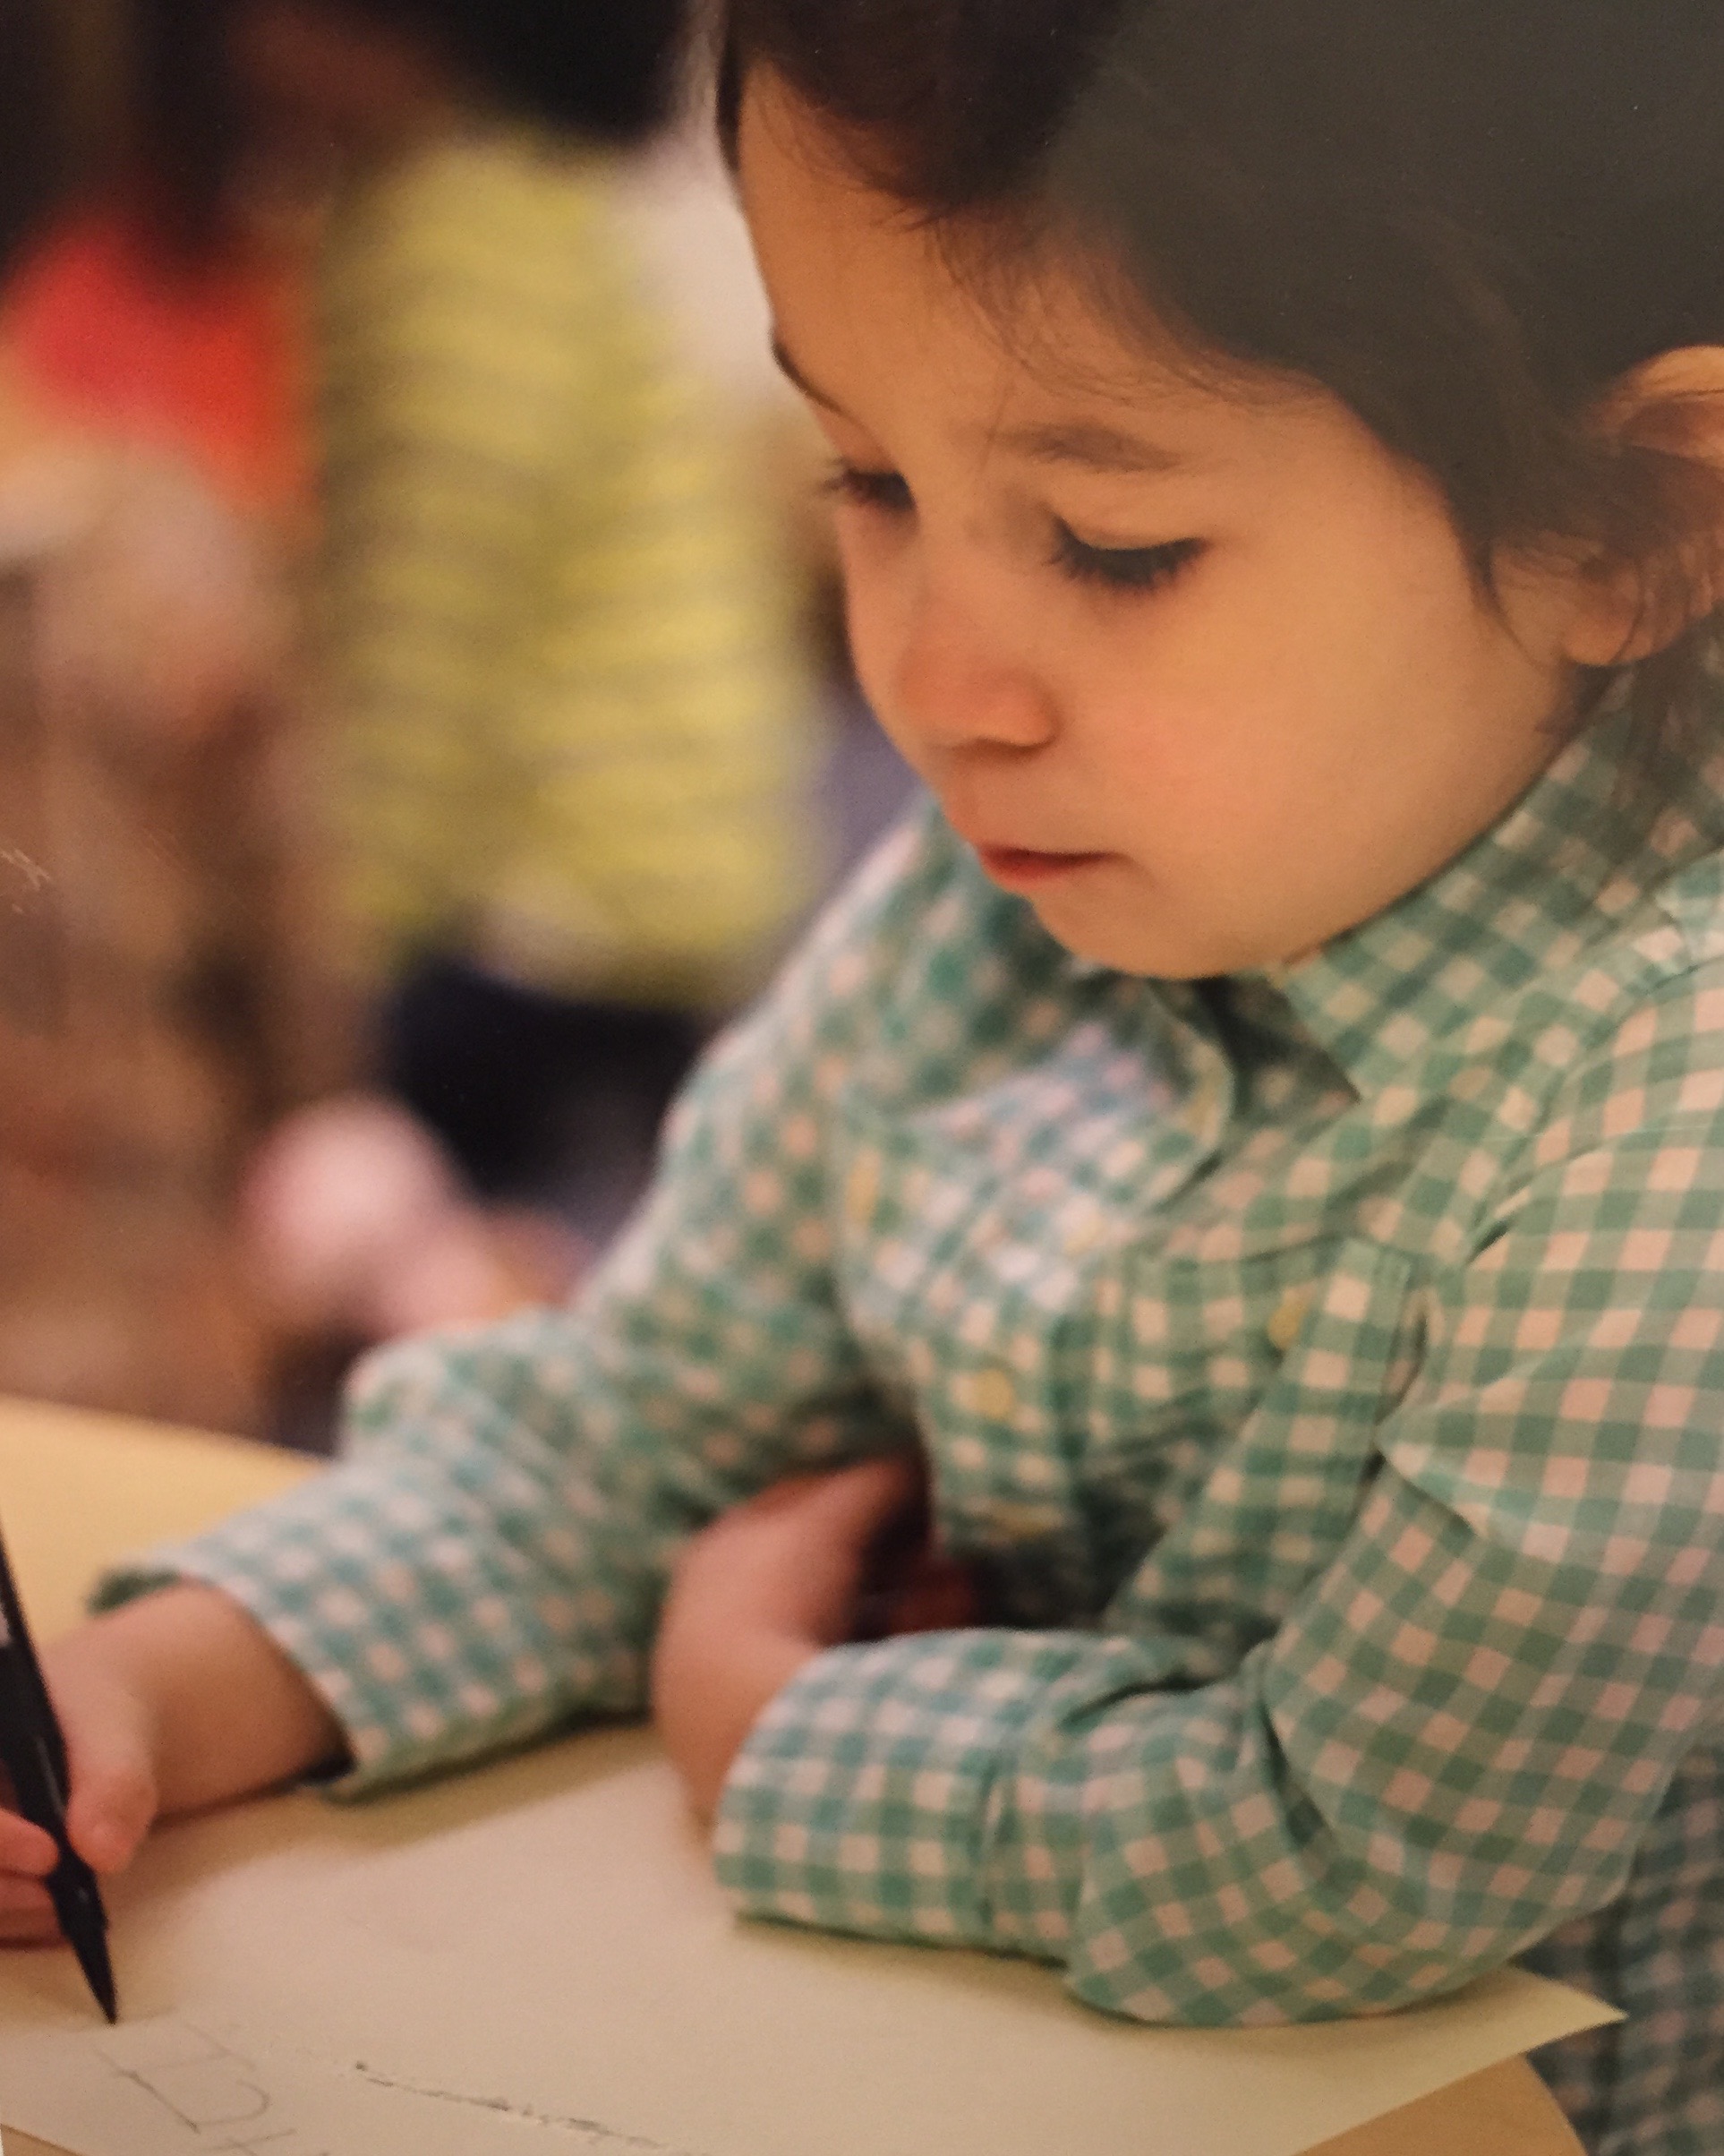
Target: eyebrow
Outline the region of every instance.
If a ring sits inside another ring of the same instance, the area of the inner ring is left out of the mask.
[[[1058,422],[976,430],[990,446],[1003,448],[1039,463],[1075,466],[1106,474],[1163,474],[1187,467],[1190,459],[1122,430],[1094,422]],[[775,364],[791,384],[814,403],[841,417],[849,417],[841,405],[811,381],[793,357],[780,337],[773,336],[771,349]]]
[[[1113,474],[1167,473],[1185,467],[1190,459],[1129,432],[1097,423],[1080,422],[1033,424],[989,431],[989,441],[1039,463],[1078,465],[1090,470]]]

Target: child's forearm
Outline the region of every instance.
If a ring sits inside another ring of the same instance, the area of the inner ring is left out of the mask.
[[[69,1724],[101,1715],[105,1698],[140,1714],[155,1774],[158,1809],[162,1815],[197,1810],[270,1787],[341,1757],[344,1742],[338,1724],[310,1684],[258,1624],[230,1597],[213,1587],[187,1584],[164,1589],[91,1621],[44,1650],[47,1676]]]

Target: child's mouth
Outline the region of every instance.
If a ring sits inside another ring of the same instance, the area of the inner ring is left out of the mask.
[[[1072,853],[1046,852],[1011,847],[979,846],[977,850],[981,865],[991,878],[1006,888],[1018,889],[1039,887],[1113,858],[1103,852]]]

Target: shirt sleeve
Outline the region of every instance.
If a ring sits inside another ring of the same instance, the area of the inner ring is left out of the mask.
[[[837,1650],[815,1662],[765,1712],[731,1771],[717,1826],[721,1873],[747,1912],[866,1934],[1006,1949],[1062,1964],[1079,1997],[1148,2022],[1245,2024],[1383,2012],[1455,1987],[1617,1896],[1681,1759],[1718,1710],[1724,1652],[1724,1481],[1716,1429],[1724,1382],[1724,1162],[1720,990],[1645,1011],[1572,1080],[1508,1195],[1447,1272],[1411,1297],[1425,1344],[1397,1400],[1368,1402],[1337,1553],[1219,1679],[1198,1594],[1139,1622],[1129,1589],[1100,1632],[964,1631]],[[1312,1313],[1296,1399],[1272,1389],[1240,1442],[1286,1459],[1346,1455],[1339,1418],[1361,1416],[1344,1366],[1369,1296],[1346,1281]],[[1243,1561],[1264,1566],[1311,1521],[1261,1517]],[[1208,1561],[1218,1578],[1241,1554],[1222,1545]]]
[[[789,1473],[913,1442],[904,1416],[878,1398],[839,1314],[832,1288],[822,1128],[872,997],[925,902],[923,851],[914,829],[888,843],[755,1015],[720,1044],[679,1108],[657,1192],[577,1307],[425,1339],[380,1352],[363,1369],[352,1403],[347,1459],[298,1490],[192,1543],[149,1553],[104,1581],[96,1598],[105,1607],[176,1578],[206,1581],[234,1596],[304,1673],[343,1725],[354,1765],[334,1792],[354,1795],[524,1741],[586,1715],[640,1711],[646,1661],[672,1553],[691,1531]]]

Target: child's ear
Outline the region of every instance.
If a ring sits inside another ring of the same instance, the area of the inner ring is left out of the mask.
[[[1566,643],[1568,658],[1583,666],[1609,668],[1643,660],[1667,647],[1724,603],[1724,346],[1694,346],[1666,352],[1625,376],[1594,415],[1594,426],[1625,452],[1652,451],[1666,464],[1671,483],[1648,492],[1643,519],[1662,507],[1668,524],[1685,526],[1652,551],[1613,550],[1583,569],[1575,613]],[[1686,484],[1673,483],[1680,466],[1687,467]]]

